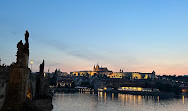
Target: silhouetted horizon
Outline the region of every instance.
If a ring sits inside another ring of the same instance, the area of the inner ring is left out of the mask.
[[[142,1],[138,0],[134,1],[126,1],[122,0],[118,1],[106,0],[103,1],[97,0],[95,1],[61,1],[57,2],[51,1],[10,1],[1,1],[0,14],[0,31],[1,29],[0,38],[1,43],[0,48],[1,52],[0,56],[2,65],[3,63],[9,65],[16,60],[16,56],[12,56],[16,54],[15,44],[22,38],[24,30],[29,30],[31,35],[30,42],[31,45],[30,50],[31,54],[29,59],[34,61],[33,66],[33,71],[38,71],[38,67],[42,60],[46,60],[46,64],[45,73],[49,68],[51,73],[56,69],[60,69],[64,72],[68,72],[84,70],[92,70],[92,66],[98,62],[100,64],[116,72],[122,69],[127,72],[151,72],[155,70],[157,75],[161,75],[165,74],[170,75],[188,75],[188,54],[187,35],[188,17],[187,13],[188,9],[187,5],[188,1],[184,0],[180,1],[174,1],[168,0],[164,1],[160,0],[156,1]]]

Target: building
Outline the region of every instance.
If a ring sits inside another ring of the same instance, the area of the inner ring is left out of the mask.
[[[150,88],[146,87],[148,88],[140,87],[119,87],[118,90],[123,91],[135,91],[148,92],[158,92],[159,90],[160,89],[154,88]]]
[[[63,76],[67,76],[69,74],[66,72],[61,72],[59,68],[59,70],[56,69],[56,71],[51,73],[54,73],[52,74],[57,73],[57,75],[58,77]]]
[[[188,86],[181,87],[182,89],[182,93],[184,94],[188,94]]]
[[[69,73],[73,76],[85,76],[89,77],[96,76],[103,76],[101,77],[106,76],[113,73],[112,71],[108,70],[108,68],[106,67],[101,67],[103,66],[99,67],[98,63],[96,66],[94,64],[93,71],[79,71],[71,72]]]
[[[148,73],[134,72],[115,72],[106,76],[110,77],[108,78],[121,78],[136,79],[154,79],[155,77],[155,71],[151,72],[153,73]]]

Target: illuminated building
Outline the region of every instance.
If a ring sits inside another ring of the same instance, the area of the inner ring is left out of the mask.
[[[182,87],[182,93],[184,94],[188,93],[188,87],[187,86],[183,86],[185,87]]]
[[[70,74],[74,76],[88,76],[86,77],[96,76],[100,75],[101,76],[112,74],[113,72],[107,69],[109,68],[105,67],[101,67],[103,66],[99,67],[98,63],[96,66],[94,64],[93,71],[79,71],[71,72]]]
[[[122,78],[137,79],[150,79],[148,78],[153,79],[155,78],[155,71],[151,72],[153,73],[147,73],[133,72],[115,72],[111,74],[107,75],[108,77],[113,78]]]
[[[136,87],[119,87],[118,90],[123,91],[136,91],[149,92],[157,92],[160,91],[156,88],[150,88]]]

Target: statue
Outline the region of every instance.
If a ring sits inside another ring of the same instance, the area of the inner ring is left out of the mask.
[[[41,65],[40,63],[40,72],[43,76],[44,70],[44,59]]]
[[[27,31],[26,29],[25,35],[25,39],[26,43],[30,43],[28,42],[29,34],[28,29]]]
[[[29,36],[29,33],[26,29],[25,38],[25,44],[23,44],[22,39],[19,43],[18,41],[17,47],[18,51],[17,49],[17,63],[16,61],[17,65],[21,66],[28,67],[29,52],[29,44],[28,40]]]
[[[24,53],[24,49],[23,51],[24,47],[21,39],[19,43],[18,41],[17,48],[18,48],[17,55],[22,55]]]
[[[25,52],[25,53],[29,55],[29,40],[28,42],[29,34],[29,33],[26,29],[25,36],[25,42],[26,42],[24,46]]]

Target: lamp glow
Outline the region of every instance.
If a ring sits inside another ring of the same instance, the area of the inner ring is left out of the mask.
[[[30,63],[33,64],[33,60],[31,60]]]
[[[30,61],[31,67],[31,73],[32,71],[32,64],[35,62],[32,60]]]

